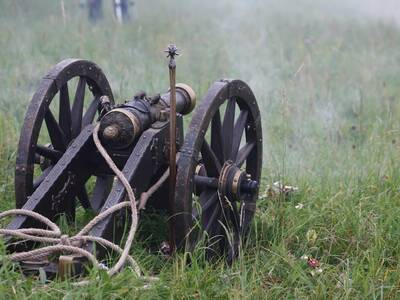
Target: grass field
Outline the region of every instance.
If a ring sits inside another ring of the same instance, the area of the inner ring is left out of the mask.
[[[362,12],[346,1],[274,0],[168,1],[156,0],[136,1],[134,22],[122,26],[113,20],[109,0],[105,19],[94,27],[86,21],[86,12],[78,6],[79,1],[65,1],[64,15],[59,0],[0,0],[0,211],[14,207],[14,161],[19,132],[28,103],[40,79],[52,65],[67,57],[79,57],[95,61],[103,69],[110,81],[115,97],[121,101],[130,97],[138,90],[147,90],[150,94],[167,90],[168,72],[163,50],[170,42],[175,42],[183,53],[178,60],[178,80],[190,84],[199,96],[204,95],[211,83],[220,78],[241,78],[251,86],[257,98],[263,117],[264,150],[263,181],[259,203],[249,241],[240,257],[231,268],[222,263],[210,264],[205,262],[200,251],[196,252],[191,266],[186,265],[183,253],[166,262],[158,255],[136,246],[134,252],[146,274],[159,275],[161,279],[144,290],[140,281],[129,269],[110,279],[103,273],[91,275],[91,284],[83,288],[72,287],[71,282],[59,281],[43,285],[37,278],[25,278],[6,260],[0,268],[0,299],[42,298],[89,299],[117,298],[263,299],[268,298],[311,299],[400,298],[400,28],[394,23]],[[286,199],[262,195],[275,180],[299,187],[299,192]],[[321,271],[316,272],[301,258],[305,255],[320,259]],[[4,246],[0,253],[4,257]]]

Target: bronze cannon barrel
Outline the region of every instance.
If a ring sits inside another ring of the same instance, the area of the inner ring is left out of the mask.
[[[170,92],[154,97],[147,98],[143,95],[135,98],[121,105],[117,106],[103,116],[100,121],[100,125],[99,136],[105,146],[115,149],[123,149],[132,145],[135,140],[140,134],[151,126],[155,121],[164,121],[168,118],[170,102]],[[196,101],[196,96],[192,88],[185,84],[176,84],[176,113],[184,115],[190,113],[194,108]]]

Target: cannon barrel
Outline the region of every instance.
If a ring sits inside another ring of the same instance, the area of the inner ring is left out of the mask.
[[[161,121],[165,121],[168,117],[168,112],[170,104],[170,92],[153,97],[147,98],[143,92],[132,100],[111,110],[102,117],[100,121],[100,127],[99,136],[103,144],[114,149],[123,149],[129,147],[140,134],[151,126],[154,122]],[[185,84],[176,84],[176,112],[183,115],[190,113],[193,109],[196,102],[196,96],[192,88]]]

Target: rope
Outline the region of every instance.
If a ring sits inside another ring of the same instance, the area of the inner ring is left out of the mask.
[[[5,235],[27,240],[43,243],[48,243],[52,245],[28,251],[13,254],[9,257],[12,261],[39,260],[51,254],[58,253],[71,253],[80,255],[86,257],[96,268],[104,268],[103,264],[99,263],[94,255],[81,247],[87,242],[95,242],[118,253],[119,258],[112,268],[108,269],[107,273],[111,276],[118,272],[128,263],[140,278],[142,273],[138,264],[133,257],[129,254],[138,225],[138,211],[136,199],[132,187],[124,175],[115,164],[101,143],[98,137],[99,125],[97,124],[94,129],[93,134],[94,144],[110,168],[121,182],[127,193],[128,200],[117,204],[110,207],[96,216],[83,228],[75,235],[70,237],[62,233],[58,225],[53,222],[49,219],[35,212],[24,209],[13,209],[0,213],[0,219],[10,216],[28,216],[46,225],[49,229],[29,228],[17,229],[13,230],[7,229],[0,229],[0,235]],[[124,208],[130,208],[131,214],[131,224],[127,239],[123,248],[103,238],[88,235],[92,228],[107,217]],[[148,199],[162,184],[169,177],[169,169],[167,169],[157,182],[146,192],[142,193],[139,206],[139,209],[144,209]],[[75,283],[78,285],[86,285],[89,281],[82,281]],[[154,280],[155,278],[149,277],[145,278],[149,280]]]
[[[169,169],[169,167],[152,187],[150,187],[147,191],[142,193],[140,197],[139,206],[139,210],[145,209],[148,199],[157,191],[168,178],[170,174]],[[178,152],[175,159],[178,160],[180,155]]]

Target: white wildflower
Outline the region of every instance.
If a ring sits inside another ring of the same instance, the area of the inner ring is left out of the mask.
[[[323,272],[322,268],[318,268],[314,270],[313,270],[310,272],[312,276],[315,276],[322,273]]]
[[[295,208],[301,210],[299,209],[303,209],[304,205],[302,203],[298,203],[295,207]]]
[[[280,182],[278,181],[273,183],[273,187],[282,193],[286,193],[284,194],[296,192],[299,190],[298,187],[288,185],[284,185]]]

